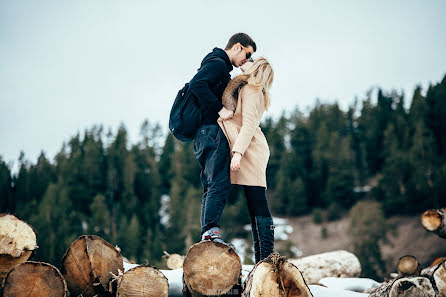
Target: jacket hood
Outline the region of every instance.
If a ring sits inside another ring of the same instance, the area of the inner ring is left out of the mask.
[[[238,97],[239,92],[240,88],[247,84],[249,76],[247,75],[242,74],[237,76],[230,81],[227,86],[223,93],[222,98],[222,104],[228,109],[235,111],[237,105]]]
[[[228,72],[232,71],[233,69],[233,67],[228,55],[227,54],[224,50],[216,47],[217,48],[214,48],[212,52],[205,56],[201,63],[201,67],[210,60],[215,58],[219,58],[223,60],[228,68]]]

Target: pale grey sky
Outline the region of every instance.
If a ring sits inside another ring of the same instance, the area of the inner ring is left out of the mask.
[[[182,1],[42,0],[36,1],[0,0],[0,156],[7,161],[16,161],[22,149],[33,164],[42,149],[51,160],[65,141],[96,124],[103,124],[106,129],[110,126],[114,132],[121,122],[127,127],[132,143],[137,142],[139,128],[145,118],[161,124],[166,132],[170,108],[177,90],[193,76],[203,57],[216,46],[222,48],[233,33],[246,32],[257,42],[258,50],[255,56],[263,56],[269,59],[275,70],[275,80],[272,90],[272,107],[268,114],[275,116],[298,107],[303,111],[314,106],[316,98],[329,103],[337,101],[344,110],[353,102],[356,95],[361,100],[369,88],[378,86],[386,90],[404,90],[409,101],[416,84],[426,85],[440,81],[446,73],[446,17],[446,0],[406,0],[384,1],[380,0],[270,1]]]

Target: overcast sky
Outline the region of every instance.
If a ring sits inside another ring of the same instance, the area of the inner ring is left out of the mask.
[[[16,161],[22,149],[26,158],[35,163],[42,149],[51,161],[64,142],[96,124],[101,124],[115,131],[122,122],[126,125],[132,143],[137,141],[140,126],[145,118],[161,124],[166,133],[170,108],[178,89],[194,75],[203,57],[215,47],[224,47],[232,33],[246,32],[257,42],[258,50],[255,56],[265,56],[271,63],[275,71],[275,79],[272,90],[272,106],[268,114],[277,117],[284,111],[290,111],[298,107],[303,111],[313,107],[317,98],[326,103],[338,102],[344,111],[356,98],[363,99],[370,88],[379,86],[385,90],[404,90],[409,100],[416,85],[420,84],[426,88],[430,83],[438,83],[446,73],[446,0],[411,0],[383,1],[379,0],[273,1],[159,1],[63,0],[47,1],[0,0],[0,156],[8,162]]]

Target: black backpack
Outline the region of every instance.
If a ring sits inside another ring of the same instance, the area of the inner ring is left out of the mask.
[[[184,87],[178,92],[170,112],[169,125],[169,129],[174,136],[179,140],[183,142],[187,142],[192,141],[201,123],[201,114],[200,105],[198,99],[190,90],[189,83],[186,83]],[[219,57],[213,57],[206,61],[206,63],[219,58]],[[203,65],[196,71],[200,71],[204,65]]]
[[[200,106],[198,100],[195,95],[193,95],[191,91],[188,82],[178,93],[171,109],[169,121],[169,129],[174,136],[179,140],[183,142],[188,142],[193,140],[196,132],[201,124],[201,113]]]

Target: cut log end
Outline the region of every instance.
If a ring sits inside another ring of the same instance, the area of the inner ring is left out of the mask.
[[[93,235],[82,235],[70,245],[62,260],[62,273],[66,280],[70,292],[75,296],[82,294],[85,297],[105,293],[109,288],[109,283],[112,278],[112,274],[119,275],[118,270],[123,271],[123,259],[119,252],[109,243],[97,236]]]
[[[241,275],[242,264],[239,257],[232,247],[221,243],[209,241],[203,241],[192,246],[184,259],[183,268],[184,283],[188,290],[193,296],[198,295],[222,295],[226,293],[239,283]]]
[[[399,276],[406,276],[410,275],[419,274],[420,270],[420,266],[418,261],[414,256],[408,255],[400,258],[398,264],[398,272]]]
[[[295,265],[287,261],[285,257],[280,257],[277,253],[273,253],[267,258],[257,264],[248,276],[244,287],[243,296],[248,297],[273,296],[308,297],[312,295],[299,270]]]
[[[421,223],[426,230],[431,231],[435,231],[439,229],[442,226],[443,222],[443,218],[439,212],[435,210],[426,210],[421,216]]]
[[[0,280],[5,278],[9,270],[16,265],[27,261],[31,255],[33,250],[38,248],[37,244],[36,233],[32,226],[12,215],[2,213],[4,214],[0,214]]]
[[[4,296],[13,296],[17,297],[26,296],[44,296],[65,297],[67,293],[67,286],[64,279],[58,269],[52,265],[40,262],[29,261],[18,265],[11,269],[4,280]]]
[[[170,254],[165,251],[164,252],[165,256],[164,254],[163,258],[166,262],[166,264],[168,268],[173,270],[178,269],[183,267],[184,260],[184,256],[178,255],[180,254]]]
[[[389,297],[437,297],[436,293],[429,279],[424,277],[415,277],[411,278],[401,278],[395,281],[392,286],[389,293]]]
[[[117,297],[167,297],[168,295],[169,287],[167,278],[156,268],[151,266],[140,266],[133,268],[124,273],[120,282],[117,289]]]

